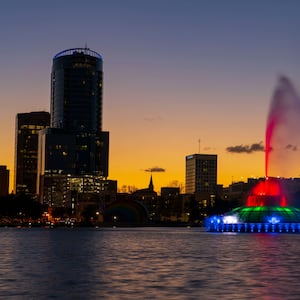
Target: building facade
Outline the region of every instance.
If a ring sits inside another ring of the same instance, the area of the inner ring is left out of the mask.
[[[189,216],[196,222],[203,220],[215,206],[218,188],[217,183],[217,155],[207,154],[194,154],[186,156],[186,193],[192,195],[193,195],[194,199],[191,203],[191,212],[193,212],[193,216]]]
[[[9,193],[9,171],[6,166],[0,166],[0,197],[4,197],[8,195]]]
[[[71,214],[74,214],[84,210],[85,207],[90,206],[97,207],[103,209],[114,201],[116,200],[117,182],[112,180],[104,180],[102,176],[84,175],[79,176],[66,174],[52,173],[41,177],[41,185],[40,198],[42,203],[49,207],[57,207],[69,209]]]
[[[216,192],[217,182],[217,155],[207,154],[195,154],[186,156],[186,188],[185,192],[189,194],[200,193],[198,192],[205,193],[212,193]]]
[[[102,131],[102,88],[103,80],[102,59],[101,55],[87,48],[75,48],[62,51],[54,56],[51,75],[51,128],[63,128],[65,131],[79,133],[77,132],[97,133]]]
[[[87,48],[74,48],[60,52],[54,56],[51,75],[51,102],[50,106],[51,116],[51,127],[40,132],[39,143],[38,184],[40,198],[42,202],[50,206],[59,206],[63,207],[75,204],[66,199],[67,183],[78,178],[93,178],[94,189],[91,193],[99,194],[96,187],[100,180],[106,181],[108,176],[109,138],[109,132],[102,131],[102,93],[103,78],[102,59],[101,55]],[[61,186],[60,180],[65,183]]]
[[[15,168],[14,193],[23,193],[36,194],[37,167],[38,163],[38,139],[39,131],[50,126],[50,116],[49,112],[41,111],[37,111],[39,112],[21,113],[17,114],[16,118],[15,135]]]
[[[106,177],[108,176],[108,163],[109,133],[102,131],[102,105],[103,65],[102,58],[100,54],[87,48],[74,48],[60,52],[54,56],[51,75],[51,128],[55,128],[56,131],[47,132],[47,136],[45,140],[48,144],[48,149],[60,148],[62,135],[70,135],[67,139],[76,145],[73,148],[75,152],[68,151],[64,151],[63,156],[69,154],[75,158],[70,158],[73,162],[72,171],[69,171],[69,166],[63,172],[79,175],[90,174]]]

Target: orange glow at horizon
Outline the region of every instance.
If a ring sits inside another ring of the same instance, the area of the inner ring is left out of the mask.
[[[118,181],[118,188],[121,192],[124,186],[139,189],[148,187],[151,174],[152,174],[155,191],[159,193],[161,187],[175,186],[181,188],[183,193],[185,186],[185,156],[191,154],[197,153],[197,151],[192,151],[186,152],[184,146],[176,152],[169,149],[164,150],[163,145],[154,150],[150,147],[147,151],[147,147],[140,151],[135,146],[128,149],[121,149],[122,156],[119,153],[119,148],[115,141],[111,138],[109,165],[109,179]],[[258,178],[264,176],[264,153],[248,154],[230,154],[222,150],[219,154],[217,150],[212,153],[206,152],[208,154],[218,154],[218,184],[223,184],[224,187],[229,186],[232,182],[245,181],[249,178]],[[14,136],[6,139],[8,147],[1,149],[1,158],[0,165],[6,165],[10,172],[10,193],[13,189],[14,181]],[[153,167],[161,167],[166,170],[163,172],[146,172],[145,170]],[[133,151],[134,147],[136,150],[135,154]],[[132,155],[128,154],[132,151]],[[195,142],[195,149],[197,147]]]
[[[229,153],[225,150],[227,146],[245,143],[259,142],[262,138],[264,130],[265,115],[263,110],[254,122],[252,118],[248,119],[242,114],[230,114],[234,106],[228,104],[225,108],[206,105],[198,100],[198,91],[187,91],[185,96],[192,100],[189,104],[177,102],[170,108],[168,101],[164,101],[164,96],[168,99],[174,99],[176,95],[176,90],[162,96],[156,90],[151,94],[149,90],[135,90],[136,95],[131,97],[130,86],[120,91],[114,89],[112,84],[108,82],[104,95],[103,130],[110,132],[109,159],[109,179],[118,181],[118,190],[125,186],[131,186],[139,189],[148,187],[150,176],[146,169],[157,167],[165,169],[165,172],[152,173],[155,192],[159,193],[161,187],[178,185],[184,189],[185,183],[185,159],[187,155],[198,153],[199,149],[198,138],[202,139],[200,153],[218,154],[218,178],[217,183],[227,186],[233,182],[245,181],[249,178],[264,176],[264,153],[260,152],[248,154]],[[17,113],[43,110],[50,103],[50,98],[44,97],[44,104],[34,104],[27,98],[23,97],[22,107],[9,106],[2,108],[6,112],[1,121],[8,126],[0,126],[0,132],[1,140],[6,142],[0,146],[0,165],[6,165],[10,171],[10,192],[13,188],[14,168],[15,118]],[[200,99],[211,99],[223,97],[224,101],[231,100],[218,93],[202,93]],[[249,111],[251,108],[251,100],[256,94],[244,96]],[[47,94],[50,83],[46,82],[39,98]],[[121,99],[127,104],[125,108],[121,106],[115,106],[115,99]],[[237,99],[245,94],[240,91],[235,95]],[[8,103],[13,103],[17,100],[8,98]],[[158,98],[155,104],[152,100],[154,95]],[[148,103],[149,107],[145,108],[143,103]],[[22,96],[21,90],[19,95],[14,97],[18,98]],[[141,96],[144,102],[140,103]],[[156,107],[160,108],[159,114]]]

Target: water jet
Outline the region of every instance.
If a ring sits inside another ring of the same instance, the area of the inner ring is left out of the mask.
[[[300,233],[300,209],[289,205],[289,200],[286,191],[284,190],[281,178],[269,176],[271,167],[278,166],[271,171],[279,171],[281,165],[286,166],[289,159],[293,156],[291,152],[286,152],[291,150],[295,152],[297,149],[297,139],[299,139],[298,128],[295,124],[300,121],[300,100],[291,82],[285,77],[281,77],[279,80],[273,96],[267,122],[266,130],[265,153],[265,173],[266,177],[258,182],[251,190],[247,196],[245,206],[238,207],[227,213],[221,216],[212,216],[207,218],[205,224],[207,232],[221,232],[280,233]],[[281,163],[284,155],[284,164]],[[283,168],[281,171],[287,169]]]

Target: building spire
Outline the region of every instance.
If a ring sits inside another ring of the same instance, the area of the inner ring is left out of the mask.
[[[152,191],[154,190],[153,181],[152,176],[152,172],[151,174],[150,181],[148,189]]]

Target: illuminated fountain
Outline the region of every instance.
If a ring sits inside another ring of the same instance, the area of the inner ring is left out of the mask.
[[[279,82],[274,94],[268,118],[266,133],[265,161],[266,173],[266,178],[260,181],[252,189],[247,197],[245,206],[238,207],[227,213],[222,216],[213,216],[206,219],[206,230],[212,232],[259,232],[270,233],[274,232],[283,233],[300,233],[300,209],[288,205],[289,201],[287,194],[283,188],[282,179],[273,177],[269,177],[270,166],[277,166],[276,172],[280,169],[280,165],[286,166],[292,162],[294,152],[287,153],[288,150],[297,150],[297,144],[299,137],[298,130],[299,126],[294,127],[300,119],[300,100],[291,83],[287,78],[280,78]]]

